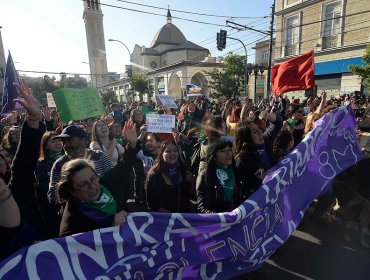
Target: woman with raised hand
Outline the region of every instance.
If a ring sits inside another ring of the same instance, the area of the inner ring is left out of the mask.
[[[19,144],[17,151],[14,158],[11,173],[11,178],[7,188],[4,188],[4,183],[0,180],[0,218],[0,248],[0,256],[4,257],[26,245],[30,245],[35,241],[40,240],[46,237],[45,222],[39,210],[39,206],[35,195],[33,183],[34,181],[34,172],[39,154],[40,146],[40,140],[46,129],[44,124],[40,122],[41,116],[40,104],[33,95],[31,89],[15,85],[19,91],[22,98],[17,100],[26,110],[27,119],[22,126]]]
[[[99,150],[107,154],[111,161],[113,166],[115,166],[123,153],[125,152],[124,148],[115,140],[110,132],[108,125],[104,121],[98,120],[93,124],[92,133],[92,141],[90,144],[90,149],[95,150]]]
[[[146,194],[147,204],[151,211],[160,212],[190,212],[190,198],[194,193],[195,179],[180,158],[180,154],[178,146],[173,142],[162,142],[158,155],[154,164],[149,171],[146,182]]]
[[[61,178],[57,186],[59,202],[66,203],[60,227],[60,237],[77,233],[84,232],[107,227],[118,226],[124,223],[127,217],[127,212],[123,210],[117,213],[117,206],[116,201],[108,189],[103,186],[99,183],[99,177],[91,164],[86,159],[76,159],[63,164]]]

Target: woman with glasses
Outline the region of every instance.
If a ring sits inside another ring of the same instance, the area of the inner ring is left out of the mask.
[[[117,206],[116,201],[108,189],[100,184],[98,175],[92,166],[87,160],[81,159],[75,159],[64,164],[62,168],[61,178],[57,186],[59,202],[66,204],[60,226],[60,237],[77,233],[95,230],[95,229],[121,225],[126,221],[127,213],[123,210],[117,213]]]
[[[62,150],[63,146],[60,138],[56,138],[57,134],[54,132],[45,132],[41,139],[40,146],[40,154],[35,171],[35,176],[38,184],[36,190],[37,197],[39,202],[45,219],[46,219],[50,233],[50,238],[58,237],[59,229],[59,225],[60,219],[56,213],[57,211],[49,202],[47,197],[47,193],[49,189],[50,178],[52,166],[57,159],[62,156]]]
[[[293,136],[294,140],[294,147],[296,146],[303,140],[305,123],[304,112],[304,108],[302,105],[298,104],[291,104],[288,111],[288,118],[283,124],[282,131],[287,130],[291,132]]]
[[[111,161],[113,166],[115,166],[121,156],[125,151],[123,147],[114,139],[112,134],[111,134],[108,126],[104,121],[98,120],[93,124],[92,133],[92,141],[90,144],[90,149],[95,150],[99,150],[107,154]]]

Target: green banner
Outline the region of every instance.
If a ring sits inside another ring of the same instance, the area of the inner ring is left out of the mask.
[[[55,91],[52,93],[54,100],[63,122],[67,122],[73,120],[82,120],[88,118],[106,114],[105,109],[96,88],[89,87],[89,88],[78,89],[66,88]]]

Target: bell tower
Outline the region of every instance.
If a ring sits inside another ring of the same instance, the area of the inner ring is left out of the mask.
[[[83,17],[85,25],[87,45],[88,49],[89,62],[91,78],[91,81],[94,86],[97,87],[108,82],[108,75],[106,54],[103,21],[103,14],[101,10],[100,0],[85,0],[83,2],[84,6]]]

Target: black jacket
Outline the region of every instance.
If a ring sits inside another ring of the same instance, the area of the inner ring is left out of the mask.
[[[11,167],[11,178],[9,184],[9,186],[21,212],[21,218],[29,223],[43,233],[45,228],[45,224],[39,209],[38,202],[36,198],[34,185],[35,181],[34,173],[39,155],[40,143],[42,136],[46,130],[45,124],[39,121],[39,129],[34,129],[29,127],[26,120],[22,126],[20,142]]]
[[[97,223],[93,220],[83,215],[80,211],[78,207],[72,199],[67,202],[64,210],[62,220],[60,226],[60,232],[59,236],[62,237],[78,233],[90,231],[101,228],[110,227],[112,226],[114,217],[105,224],[103,225]]]
[[[240,179],[235,169],[234,169],[236,184],[237,186],[234,193],[234,199],[232,204],[224,200],[224,195],[223,188],[219,180],[217,179],[215,184],[207,182],[206,175],[207,170],[201,171],[198,175],[196,185],[197,198],[198,212],[206,214],[207,213],[215,213],[228,212],[233,210],[237,207],[247,198],[247,194],[245,188],[245,182]],[[216,177],[216,173],[214,176]]]

